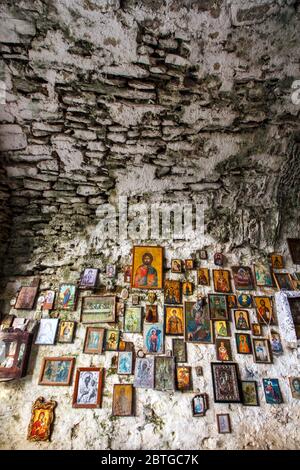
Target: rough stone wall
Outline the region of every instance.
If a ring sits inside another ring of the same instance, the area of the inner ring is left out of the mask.
[[[2,299],[3,311],[9,311],[9,302],[21,284],[31,280],[26,276],[41,275],[42,288],[56,287],[60,280],[76,281],[81,270],[88,265],[103,269],[107,262],[116,263],[119,269],[130,260],[131,241],[90,243],[97,224],[97,209],[104,203],[117,204],[119,195],[126,195],[130,202],[206,203],[204,236],[191,242],[164,240],[168,267],[171,256],[186,258],[203,248],[212,252],[223,249],[229,264],[241,261],[249,263],[275,249],[286,249],[285,236],[299,236],[299,107],[291,101],[292,84],[299,76],[299,0],[214,1],[102,0],[24,1],[17,3],[7,0],[0,5],[1,74],[6,84],[6,104],[0,110],[1,163],[6,168],[0,195],[5,199],[4,226],[0,240],[5,257]],[[214,346],[189,347],[189,363],[204,365],[204,378],[194,378],[195,388],[209,393],[211,407],[206,418],[193,421],[190,416],[190,395],[138,392],[137,418],[115,419],[110,418],[111,383],[119,380],[115,374],[108,376],[103,410],[71,410],[70,401],[71,391],[37,387],[37,379],[43,354],[58,355],[59,346],[36,349],[31,365],[31,375],[17,384],[0,385],[1,414],[7,424],[1,427],[1,447],[36,447],[24,441],[32,398],[42,394],[56,398],[59,404],[53,442],[38,447],[63,448],[294,448],[300,445],[296,422],[300,415],[284,381],[289,374],[295,373],[296,356],[291,351],[271,366],[253,366],[260,376],[283,377],[283,393],[288,404],[280,407],[266,406],[260,389],[262,408],[251,409],[236,405],[213,405],[209,362],[215,359]],[[217,434],[214,413],[230,410],[235,432],[225,438]],[[77,365],[89,365],[90,358],[80,353],[85,329],[79,329],[75,344],[62,352],[78,356]],[[110,369],[111,354],[97,360]],[[7,227],[11,229],[10,243],[6,250]],[[242,368],[249,360],[236,357]],[[71,318],[79,319],[79,311]]]

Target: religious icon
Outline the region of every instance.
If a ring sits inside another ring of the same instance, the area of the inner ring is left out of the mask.
[[[249,315],[248,311],[244,310],[234,310],[234,314],[235,326],[237,330],[250,330],[250,324]]]
[[[218,294],[209,294],[208,297],[209,304],[210,316],[211,319],[222,320],[228,320],[229,317],[227,305],[227,297],[226,295]]]
[[[232,266],[233,277],[236,290],[253,290],[254,288],[252,273],[251,268],[246,266]]]
[[[214,264],[217,266],[223,266],[224,262],[224,256],[223,254],[218,252],[214,254]]]
[[[217,403],[228,403],[241,402],[240,386],[239,384],[237,364],[233,363],[216,363],[212,362],[211,365],[213,383],[214,395],[214,401]]]
[[[72,343],[74,338],[76,325],[76,322],[72,321],[68,321],[62,320],[59,323],[58,333],[57,338],[57,342],[60,343]]]
[[[262,339],[254,338],[252,339],[253,347],[253,353],[254,359],[256,363],[272,363],[272,359],[269,342],[267,339]]]
[[[164,346],[163,323],[155,323],[151,324],[144,324],[144,352],[147,354],[159,354],[163,352]]]
[[[272,269],[284,269],[283,256],[279,254],[274,253],[270,255]]]
[[[74,311],[75,309],[77,297],[77,289],[75,284],[61,284],[59,287],[57,303],[57,308],[60,309],[70,311]]]
[[[225,361],[232,361],[232,353],[230,341],[229,339],[225,339],[221,338],[223,339],[216,339],[216,346],[217,360],[224,362]]]
[[[276,331],[271,330],[270,337],[270,342],[272,353],[273,355],[278,356],[283,354],[283,348],[280,336]]]
[[[272,299],[271,297],[261,296],[254,296],[253,298],[257,313],[258,323],[263,324],[269,324],[271,325],[275,323],[274,313],[273,310],[272,303]]]
[[[218,432],[221,434],[231,433],[231,427],[230,418],[229,414],[217,414],[216,416],[217,418]]]
[[[30,354],[33,334],[29,331],[13,330],[8,331],[4,329],[0,333],[0,381],[4,381],[12,379],[17,379],[26,376],[28,361]]]
[[[191,390],[192,386],[191,367],[187,366],[177,366],[176,369],[176,379],[177,389],[181,391],[186,391]]]
[[[213,269],[213,275],[214,287],[216,292],[227,293],[231,292],[230,275],[230,271],[222,269]]]
[[[182,300],[181,293],[181,285],[180,281],[174,280],[165,280],[164,287],[164,300],[165,304],[180,304]]]
[[[118,330],[112,329],[108,329],[106,330],[105,339],[105,350],[108,351],[114,351],[118,350],[120,337],[120,331]]]
[[[210,320],[208,308],[206,302],[205,304],[205,299],[201,298],[195,302],[185,302],[184,309],[184,319],[185,337],[185,341],[189,342],[198,343],[208,343],[208,344],[213,342],[213,334],[212,323]]]
[[[199,250],[199,256],[201,260],[206,260],[207,258],[207,251],[203,249],[201,250]]]
[[[261,324],[257,323],[252,323],[251,326],[251,331],[253,336],[262,336],[262,328]]]
[[[58,386],[66,386],[70,385],[75,361],[75,358],[65,357],[44,357],[40,375],[39,380],[39,385]]]
[[[207,268],[199,268],[197,271],[197,279],[198,285],[209,286],[210,284],[210,280],[209,269]]]
[[[124,331],[128,333],[141,333],[142,329],[142,307],[132,306],[127,306],[125,312]]]
[[[250,308],[252,305],[252,296],[249,294],[241,293],[243,294],[238,295],[237,299],[238,301],[238,305],[245,308]]]
[[[236,307],[237,305],[237,300],[236,295],[230,294],[228,295],[227,296],[227,302],[228,308],[230,308],[231,309]]]
[[[79,287],[82,289],[93,289],[96,285],[98,273],[98,269],[94,268],[86,268],[83,273],[81,277]]]
[[[149,303],[153,304],[156,300],[157,296],[155,292],[154,291],[150,291],[149,293],[148,291],[147,297],[147,301],[148,299]]]
[[[133,408],[134,390],[132,384],[115,384],[113,390],[113,395],[112,416],[133,416]]]
[[[183,335],[184,331],[184,330],[183,307],[179,306],[165,306],[165,331],[166,335]]]
[[[147,246],[135,246],[133,251],[132,283],[130,287],[142,289],[162,289],[163,273],[163,247]]]
[[[192,402],[192,413],[193,417],[203,417],[208,409],[208,395],[206,394],[198,394],[193,397]]]
[[[246,380],[248,381],[241,381],[242,394],[243,398],[243,405],[248,406],[259,406],[259,401],[258,396],[257,385],[256,381],[250,381]]]
[[[108,264],[106,267],[106,276],[109,278],[114,278],[116,275],[116,266],[112,264]]]
[[[31,418],[28,429],[27,439],[31,441],[49,441],[50,439],[52,429],[52,425],[54,418],[54,409],[57,403],[53,400],[46,402],[43,397],[39,397],[33,404],[31,414]]]
[[[235,336],[236,340],[237,352],[239,354],[252,354],[252,347],[250,334],[244,333],[236,333]]]
[[[176,361],[176,363],[183,363],[187,362],[186,344],[184,340],[179,338],[173,338],[172,341],[172,347],[173,355]]]
[[[117,373],[121,375],[131,375],[133,370],[133,352],[131,351],[121,351],[123,352],[119,352]]]
[[[44,300],[42,304],[43,311],[44,310],[52,310],[54,307],[55,295],[55,291],[51,290],[47,290],[44,295]]]
[[[300,377],[289,377],[290,386],[292,395],[292,397],[296,399],[300,399]]]
[[[10,328],[14,320],[15,316],[10,314],[5,314],[1,319],[0,331],[6,330],[6,329]]]
[[[179,259],[172,259],[171,262],[171,272],[174,273],[181,273],[182,271],[182,261]]]
[[[86,331],[86,333],[83,352],[89,354],[101,354],[103,350],[104,336],[105,331],[104,328],[94,327],[88,327]]]
[[[15,309],[18,309],[29,310],[33,309],[38,290],[38,286],[31,286],[27,287],[21,287],[21,289],[18,296],[17,301],[15,305]]]
[[[158,318],[157,305],[146,305],[146,308],[145,321],[149,323],[154,323],[158,321]]]
[[[192,295],[193,293],[193,283],[188,281],[184,281],[182,284],[182,289],[183,295],[188,296]]]
[[[73,399],[72,406],[75,408],[97,408],[101,407],[102,397],[103,377],[104,369],[95,367],[85,367],[81,368],[78,368],[76,372],[75,385],[73,395]]]
[[[126,265],[124,268],[124,282],[127,283],[131,283],[132,271],[132,266],[130,265]]]
[[[229,326],[228,322],[221,320],[216,320],[218,321],[214,321],[215,331],[217,337],[225,337],[230,336],[230,333]]]
[[[264,378],[263,381],[263,386],[265,394],[266,402],[268,404],[279,404],[283,403],[283,400],[280,388],[278,379],[274,379]]]
[[[186,259],[185,262],[185,270],[193,270],[194,268],[194,260],[192,259]]]
[[[258,287],[273,287],[273,282],[271,272],[269,266],[262,264],[254,264],[254,270],[256,285]]]
[[[300,239],[298,238],[287,238],[287,241],[290,253],[292,260],[293,263],[297,265],[300,265]]]
[[[42,318],[40,321],[38,332],[36,337],[35,344],[44,345],[50,345],[54,344],[59,320],[55,318]]]
[[[279,290],[289,290],[293,291],[294,289],[294,287],[293,280],[290,274],[288,273],[281,272],[281,273],[276,272],[276,274],[274,271],[273,275],[276,285]]]
[[[155,359],[155,389],[164,391],[167,390],[174,390],[175,386],[175,359],[172,357],[157,356]]]
[[[300,339],[300,297],[288,297],[288,302],[290,309],[291,314],[293,321],[297,339]]]
[[[138,294],[133,293],[132,296],[132,302],[131,300],[132,305],[137,306],[135,305],[139,305],[140,299]]]
[[[134,387],[139,388],[154,388],[154,357],[147,357],[139,358],[136,359],[135,370]]]
[[[102,295],[95,295],[83,297],[82,301],[81,316],[81,322],[86,324],[89,323],[115,323],[116,298],[114,295],[110,296]]]

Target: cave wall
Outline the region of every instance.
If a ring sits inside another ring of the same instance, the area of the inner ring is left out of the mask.
[[[129,261],[133,240],[104,239],[98,231],[99,209],[108,202],[117,208],[120,196],[126,196],[129,203],[203,204],[205,208],[205,229],[198,238],[191,240],[169,240],[137,239],[134,243],[158,243],[166,247],[166,272],[172,257],[197,257],[199,248],[206,248],[210,255],[207,265],[212,268],[212,253],[222,250],[227,257],[227,265],[264,259],[275,248],[288,257],[285,236],[299,236],[299,106],[291,99],[293,83],[299,76],[299,1],[191,1],[79,0],[6,2],[0,5],[1,72],[6,91],[5,102],[0,111],[0,142],[2,173],[1,200],[5,201],[0,242],[4,256],[1,297],[3,314],[10,310],[10,302],[20,287],[39,274],[42,288],[57,287],[60,281],[77,281],[83,267],[94,266],[102,271],[110,261],[118,266],[118,287],[123,285],[122,266]],[[70,409],[71,390],[41,389],[37,382],[42,356],[59,354],[59,346],[40,348],[33,356],[29,376],[15,384],[0,385],[1,415],[7,424],[0,429],[1,447],[28,448],[295,448],[300,444],[296,425],[299,415],[286,383],[287,375],[295,373],[296,355],[291,350],[271,366],[255,366],[247,359],[236,357],[245,375],[245,363],[257,374],[282,378],[286,405],[276,408],[265,404],[260,388],[262,407],[254,410],[237,405],[212,405],[206,419],[198,420],[196,431],[190,416],[190,395],[143,392],[137,397],[137,418],[115,419],[110,418],[111,384],[119,379],[113,372],[107,379],[103,409],[95,411]],[[59,403],[52,444],[27,444],[25,437],[32,396],[42,394],[54,397]],[[195,387],[212,395],[209,362],[215,359],[214,346],[189,347],[189,363],[204,365],[204,378],[194,378]],[[225,438],[217,434],[214,414],[226,410],[231,412],[235,432]],[[75,344],[63,352],[76,355],[78,364],[87,365],[91,359],[80,353],[85,329],[79,328]],[[111,369],[111,353],[94,361]],[[71,318],[79,319],[80,302],[77,311]],[[108,282],[105,276],[101,275],[102,286]],[[161,297],[158,304],[163,314]]]

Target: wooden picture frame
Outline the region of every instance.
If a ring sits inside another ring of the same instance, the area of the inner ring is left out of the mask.
[[[260,336],[264,335],[262,333],[262,325],[259,323],[251,323],[251,330],[252,336]]]
[[[250,267],[248,266],[232,266],[231,269],[232,269],[234,284],[237,291],[248,290],[253,290],[254,288],[254,284],[252,271]]]
[[[205,416],[206,412],[209,408],[209,402],[208,395],[205,393],[201,393],[203,394],[198,394],[193,397],[191,402],[192,408],[192,416],[195,417],[201,417]]]
[[[176,366],[176,389],[183,392],[192,390],[192,373],[191,368],[190,366],[180,365],[181,366]]]
[[[283,403],[283,399],[279,383],[279,380],[276,378],[263,378],[263,386],[266,402],[268,404],[281,404]]]
[[[65,320],[60,320],[58,327],[57,340],[58,343],[62,343],[67,344],[73,343],[74,340],[77,323],[78,322]]]
[[[227,297],[227,305],[229,309],[236,308],[237,306],[237,296],[234,294],[228,294]]]
[[[222,338],[231,336],[229,322],[222,320],[214,320],[213,323],[214,323],[215,337],[218,338]]]
[[[102,393],[103,383],[104,369],[95,367],[81,367],[76,370],[75,384],[73,393],[72,408],[100,408],[102,401]]]
[[[143,311],[141,306],[129,306],[127,305],[125,310],[124,323],[124,332],[127,333],[141,333],[142,331],[142,321]]]
[[[1,353],[0,358],[0,379],[4,381],[6,380],[17,379],[26,376],[29,358],[32,344],[33,336],[32,332],[18,330],[12,331],[6,331],[4,330],[0,332]]]
[[[85,336],[83,352],[87,354],[102,354],[103,350],[104,342],[105,329],[100,327],[87,327]]]
[[[155,356],[155,384],[154,388],[157,390],[164,391],[168,390],[173,391],[175,390],[175,359],[171,356]]]
[[[119,330],[112,328],[113,329],[109,329],[105,330],[105,351],[117,351],[119,347],[120,335],[120,330]]]
[[[232,292],[231,281],[231,275],[229,270],[221,269],[214,269],[212,270],[213,274],[213,280],[215,293],[216,292],[225,294],[226,293],[230,293]]]
[[[217,338],[215,342],[217,360],[223,362],[230,362],[233,360],[232,356],[232,352],[230,339],[222,338]]]
[[[155,360],[153,355],[149,357],[141,357],[143,358],[137,357],[135,363],[135,367],[134,388],[143,388],[152,389],[154,388],[155,368]]]
[[[212,344],[214,340],[214,334],[212,322],[210,319],[210,317],[208,309],[208,305],[201,302],[184,302],[184,337],[186,342],[208,344]],[[198,328],[197,324],[198,320],[195,322],[196,317],[200,320],[201,318],[201,328]]]
[[[117,373],[120,375],[132,375],[133,371],[133,352],[131,351],[120,351],[118,355],[118,362]]]
[[[227,302],[227,296],[224,294],[208,294],[208,303],[209,307],[210,317],[213,320],[229,320],[229,314]]]
[[[186,342],[181,338],[172,338],[172,349],[173,355],[176,361],[176,364],[181,363],[186,363],[187,361],[187,353]]]
[[[260,263],[254,263],[253,267],[254,273],[255,283],[258,288],[261,287],[267,287],[272,288],[273,286],[273,281],[271,271],[269,267],[269,265]]]
[[[184,260],[185,271],[195,270],[194,269],[194,260],[191,258],[187,259]]]
[[[158,310],[157,305],[152,304],[148,304],[144,307],[146,307],[145,312],[145,322],[150,323],[154,323],[158,322]]]
[[[216,414],[218,430],[219,435],[220,434],[229,434],[232,432],[231,429],[230,415],[227,413],[225,413],[220,414]]]
[[[34,306],[38,291],[38,286],[22,286],[18,295],[16,303],[14,307],[15,309],[28,310],[32,310]]]
[[[212,362],[211,364],[212,380],[213,385],[214,399],[215,403],[241,403],[241,391],[237,364],[233,362],[224,362],[220,363]]]
[[[197,281],[198,285],[206,286],[209,287],[210,285],[210,270],[207,268],[198,268],[197,273]]]
[[[242,380],[241,383],[242,394],[243,400],[243,405],[246,406],[259,406],[259,399],[258,394],[257,383],[256,381]]]
[[[56,308],[59,310],[71,311],[75,311],[76,309],[78,289],[76,284],[68,283],[61,283],[59,286],[56,303],[57,303]]]
[[[273,276],[276,286],[278,290],[289,290],[293,291],[294,289],[294,283],[292,278],[290,274],[286,272],[273,272]]]
[[[265,364],[269,364],[273,363],[271,350],[269,340],[265,338],[252,338],[252,343],[253,357],[255,362]]]
[[[233,312],[234,319],[236,330],[241,330],[246,331],[251,329],[250,322],[249,312],[247,310],[241,309],[234,309]]]
[[[162,321],[157,323],[145,324],[144,329],[143,337],[144,349],[145,354],[162,354],[164,350],[164,329]]]
[[[263,325],[274,325],[275,323],[275,318],[273,306],[273,297],[265,296],[253,296],[253,300],[256,310],[258,323],[262,324]]]
[[[164,318],[165,334],[172,336],[184,336],[184,315],[183,306],[178,305],[174,305],[170,306],[165,304],[164,309]]]
[[[283,257],[281,254],[275,253],[271,253],[270,256],[270,260],[272,269],[283,269],[284,267]]]
[[[29,423],[27,435],[27,440],[35,442],[42,441],[49,441],[51,436],[54,418],[54,409],[57,404],[55,400],[45,401],[44,397],[40,397],[35,400],[32,406],[30,423]]]
[[[163,286],[163,273],[164,251],[163,247],[157,246],[134,246],[133,249],[132,272],[131,283],[131,287],[144,290],[154,289],[161,290]]]
[[[79,287],[81,289],[87,289],[85,290],[94,289],[96,286],[98,277],[99,269],[97,268],[85,268],[81,276]]]
[[[167,279],[164,283],[164,303],[166,304],[173,305],[177,305],[182,303],[182,301],[181,282],[178,280],[174,280]]]
[[[38,383],[39,385],[56,386],[69,386],[71,383],[75,361],[75,357],[44,357],[43,360]],[[68,368],[63,368],[61,363],[69,363]],[[51,363],[57,363],[57,367],[53,366],[51,368]],[[57,378],[59,380],[53,380],[53,378]],[[48,374],[48,378],[46,377]]]
[[[114,384],[113,392],[112,415],[120,417],[130,416],[134,416],[134,389],[132,384]]]
[[[42,318],[40,321],[39,327],[35,341],[36,346],[37,345],[51,345],[55,344],[56,336],[59,322],[59,318]]]
[[[115,323],[116,319],[116,295],[94,295],[92,296],[86,296],[82,298],[81,313],[81,323],[85,324],[108,323]]]
[[[180,259],[172,259],[171,262],[171,272],[174,273],[182,273],[182,260]]]
[[[251,335],[248,333],[243,333],[235,333],[236,347],[238,355],[239,354],[252,354],[252,350]]]

